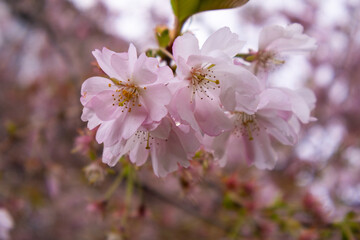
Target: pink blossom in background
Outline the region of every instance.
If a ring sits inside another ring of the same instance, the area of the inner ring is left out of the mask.
[[[258,51],[255,56],[254,72],[257,74],[261,71],[267,71],[275,68],[275,67],[285,63],[285,58],[290,55],[301,54],[309,54],[317,48],[316,40],[303,33],[304,29],[302,25],[297,23],[294,23],[285,27],[277,25],[272,25],[266,26],[261,30],[259,38]]]
[[[0,208],[0,239],[2,240],[6,240],[10,239],[10,233],[9,235],[10,230],[14,227],[14,223],[12,218],[8,211],[6,209],[2,208]]]

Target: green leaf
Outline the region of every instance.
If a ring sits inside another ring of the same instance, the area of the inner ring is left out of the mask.
[[[192,15],[198,12],[201,0],[171,0],[171,4],[173,9],[173,11],[179,22],[183,23],[188,18]]]
[[[200,0],[200,6],[198,12],[206,11],[211,10],[226,9],[239,7],[247,3],[250,0]]]
[[[167,47],[170,41],[170,34],[168,29],[157,29],[156,34],[157,39],[159,46],[164,48]]]
[[[173,9],[173,11],[178,20],[181,24],[185,22],[189,17],[197,13],[204,11],[224,9],[227,9],[239,7],[247,3],[250,0],[171,0],[171,4]]]

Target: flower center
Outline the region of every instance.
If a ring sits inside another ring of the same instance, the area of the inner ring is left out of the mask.
[[[277,54],[271,51],[259,51],[256,56],[256,58],[257,62],[256,67],[257,68],[268,69],[270,70],[275,67],[275,66],[284,64],[285,62],[284,60],[278,59],[278,58]],[[257,72],[257,70],[256,68],[256,72]]]
[[[132,83],[130,83],[130,79],[128,79],[128,82],[119,81],[119,80],[112,78],[110,79],[113,81],[114,85],[118,87],[115,92],[116,93],[112,94],[113,100],[113,104],[111,105],[115,106],[122,107],[122,111],[123,113],[125,109],[126,110],[131,113],[132,108],[137,106],[141,108],[141,104],[139,104],[139,88],[135,85]],[[109,87],[113,86],[109,83]],[[144,87],[144,90],[146,90],[146,87]]]
[[[187,87],[192,87],[192,100],[195,94],[197,93],[201,94],[200,97],[202,99],[205,97],[209,98],[212,100],[214,99],[210,96],[209,91],[214,90],[217,88],[220,88],[219,84],[221,83],[220,82],[216,77],[213,70],[211,69],[216,65],[214,64],[206,64],[205,66],[201,67],[192,67],[191,70],[191,76],[189,80],[191,81],[191,85]]]
[[[253,132],[258,132],[260,129],[257,123],[255,114],[251,115],[247,114],[243,112],[235,112],[236,116],[234,133],[239,136],[247,136],[250,141],[254,139],[253,136]]]

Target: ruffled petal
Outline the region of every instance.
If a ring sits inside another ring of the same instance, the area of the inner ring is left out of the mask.
[[[111,59],[111,65],[112,65],[114,70],[116,73],[117,74],[115,78],[120,81],[128,82],[128,80],[131,80],[132,76],[132,72],[129,71],[130,66],[129,65],[129,59],[119,55],[113,55]]]
[[[150,118],[154,121],[159,121],[164,117],[167,115],[168,111],[165,105],[169,104],[170,100],[171,100],[171,96],[170,92],[167,87],[162,84],[154,84],[152,85],[148,85],[146,89],[141,91],[141,99],[140,101],[142,105],[144,105],[149,113]]]
[[[129,73],[133,73],[134,72],[134,68],[137,60],[138,59],[137,56],[137,52],[135,47],[131,42],[128,50],[128,71]]]
[[[196,120],[202,131],[210,136],[216,136],[220,134],[225,131],[232,129],[232,123],[230,119],[226,116],[224,112],[220,107],[218,102],[214,101],[208,100],[208,98],[201,99],[196,95],[196,104],[194,113]]]
[[[282,91],[283,91],[289,95],[291,102],[292,106],[292,110],[302,123],[307,123],[310,121],[311,117],[310,115],[311,111],[310,107],[307,102],[304,98],[303,96],[292,90],[283,88]]]
[[[125,151],[128,152],[129,150],[129,157],[131,162],[137,164],[135,165],[140,166],[144,164],[147,160],[149,156],[149,151],[150,150],[146,149],[146,143],[138,140],[136,136],[134,136],[128,140],[125,147]]]
[[[197,38],[191,33],[184,33],[183,35],[176,38],[173,45],[173,53],[175,61],[177,62],[179,57],[181,57],[186,60],[187,60],[190,55],[200,55],[199,44]]]
[[[201,54],[204,55],[215,57],[221,57],[230,59],[240,52],[245,43],[244,41],[240,41],[238,35],[234,33],[232,33],[228,27],[223,27],[211,35],[205,42],[201,49]]]
[[[159,83],[168,84],[174,81],[174,75],[171,69],[167,66],[163,66],[159,68],[157,74],[158,74],[158,78],[156,82]]]
[[[106,121],[102,123],[96,133],[96,140],[99,144],[102,143],[107,140],[108,144],[106,144],[110,146],[114,144],[115,144],[118,139],[116,138],[114,139],[109,137],[113,131],[114,132],[117,129],[113,127],[116,120],[111,120],[113,121]]]
[[[271,145],[270,139],[268,135],[265,131],[259,131],[259,133],[255,135],[253,140],[250,140],[246,138],[243,138],[245,145],[245,149],[246,151],[250,150],[251,152],[246,156],[248,156],[250,161],[253,161],[253,165],[260,169],[273,169],[277,161],[277,156],[274,150]]]
[[[113,55],[115,55],[120,58],[127,59],[127,54],[125,53],[116,53],[104,47],[102,50],[102,51],[97,50],[97,49],[92,52],[102,70],[111,78],[118,78],[117,72],[113,69],[113,67],[111,63],[111,59]]]
[[[124,143],[120,141],[115,144],[110,146],[104,146],[102,157],[102,162],[109,165],[110,167],[114,167],[119,160],[123,154],[122,154],[121,150],[123,147]]]
[[[188,157],[192,157],[199,149],[201,144],[199,140],[200,136],[191,128],[187,127],[187,131],[184,131],[183,125],[176,126],[174,122],[170,120],[172,125],[172,129],[173,131],[177,136],[180,142],[182,147],[186,153]]]
[[[231,131],[228,131],[224,132],[218,136],[214,137],[212,137],[205,135],[203,139],[203,144],[206,150],[213,153],[215,160],[218,160],[223,159],[223,163],[221,164],[223,167],[226,162],[227,157],[225,155],[228,144],[228,141],[230,137],[231,133]]]
[[[118,116],[122,114],[121,111],[121,107],[120,109],[117,105],[113,106],[114,101],[113,98],[114,91],[108,90],[101,92],[94,96],[91,100],[86,103],[85,107],[89,108],[95,112],[98,118],[102,120],[102,121],[106,121],[111,120],[118,117]]]
[[[113,120],[103,122],[97,132],[96,137],[97,142],[100,143],[104,142],[104,144],[109,145],[113,145],[117,141],[123,139],[127,139],[131,137],[140,127],[145,120],[147,115],[142,109],[138,108],[130,113],[129,112],[125,112],[117,118]]]
[[[156,72],[159,68],[157,66],[158,62],[155,58],[151,58],[147,57],[144,53],[140,55],[139,59],[135,62],[133,75],[132,76],[132,82],[137,85],[139,86],[153,83],[157,80],[157,76]]]
[[[286,145],[293,145],[297,142],[298,138],[298,136],[296,132],[287,121],[284,120],[280,117],[274,114],[273,116],[262,116],[261,111],[260,111],[258,112],[257,113],[257,120],[261,126],[261,127],[265,127],[266,131],[267,132],[273,136],[282,143]]]
[[[84,105],[89,101],[90,101],[93,96],[103,91],[110,90],[116,91],[116,87],[111,80],[101,77],[91,77],[84,81],[81,88],[81,96],[80,100],[83,105]]]
[[[151,136],[161,139],[165,140],[166,139],[167,139],[169,135],[172,128],[172,126],[169,117],[165,117],[161,122],[155,129],[151,131]]]
[[[177,61],[177,70],[176,68],[177,77],[178,79],[188,81],[188,77],[189,79],[191,76],[191,67],[188,65],[187,64],[185,59],[181,57],[179,57]]]
[[[259,38],[259,50],[264,50],[274,41],[282,37],[284,33],[284,28],[280,26],[276,25],[272,25],[270,26],[266,26],[261,30]]]
[[[284,28],[280,26],[270,26],[266,27],[261,31],[259,41],[259,50],[271,51],[282,54],[301,54],[310,52],[317,49],[316,40],[303,33],[303,27],[299,24],[294,23]]]
[[[220,80],[220,88],[221,86],[220,99],[222,104],[226,110],[231,111],[238,111],[245,112],[249,114],[253,114],[256,110],[259,100],[258,96],[260,92],[260,83],[256,76],[247,70],[239,66],[230,65],[228,66],[218,66],[217,71],[217,76]]]
[[[178,169],[178,164],[184,167],[188,167],[190,164],[188,160],[187,154],[181,146],[181,142],[180,142],[178,137],[175,132],[171,131],[169,137],[167,141],[163,140],[160,140],[158,145],[151,149],[152,163],[155,175],[160,177],[164,177],[168,174]]]
[[[103,121],[98,118],[95,113],[95,112],[88,108],[83,108],[82,114],[81,116],[81,120],[85,122],[88,121],[87,127],[91,130],[93,129],[103,122]]]
[[[291,111],[292,108],[290,99],[289,95],[284,92],[280,89],[276,88],[268,88],[261,92],[260,97],[260,101],[258,106],[258,110],[265,109],[270,109],[286,111]]]
[[[187,87],[183,87],[185,88],[180,88],[171,101],[169,108],[171,111],[171,115],[176,118],[180,118],[179,121],[184,121],[191,126],[194,130],[198,131],[201,129],[200,128],[195,118],[194,113],[194,109],[195,105],[193,101],[191,101],[192,95],[191,89]]]
[[[127,139],[131,137],[140,127],[145,120],[147,116],[147,113],[143,108],[139,107],[140,108],[136,108],[132,111],[130,113],[128,112],[126,116],[122,122],[120,123],[118,123],[122,126],[122,130],[121,135],[124,139]]]

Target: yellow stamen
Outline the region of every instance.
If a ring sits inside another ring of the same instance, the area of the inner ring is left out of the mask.
[[[147,142],[146,149],[150,149],[149,141],[150,137],[150,133],[148,131]]]

